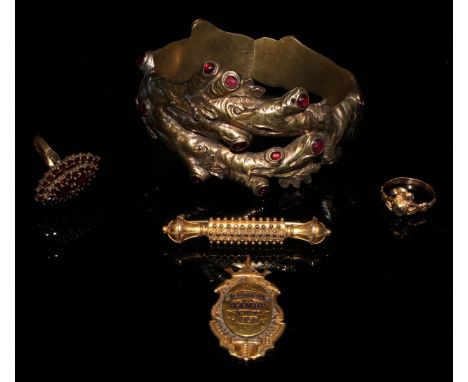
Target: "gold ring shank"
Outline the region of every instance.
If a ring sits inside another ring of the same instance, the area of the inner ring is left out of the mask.
[[[60,157],[50,146],[41,136],[35,136],[33,139],[33,143],[36,150],[43,159],[46,164],[50,167],[52,167],[57,164],[60,160]]]

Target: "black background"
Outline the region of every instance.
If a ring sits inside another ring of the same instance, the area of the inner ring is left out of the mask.
[[[166,2],[164,10],[156,2],[94,7],[17,5],[17,178],[17,373],[19,380],[115,380],[138,381],[196,379],[211,380],[278,379],[279,375],[294,381],[342,381],[352,379],[377,381],[422,380],[444,381],[451,379],[452,307],[452,227],[451,2],[434,5],[387,2],[347,7],[335,2],[326,8],[314,2],[295,1],[280,6],[233,3],[196,2],[189,9],[181,3]],[[255,37],[280,37],[291,34],[355,74],[363,90],[366,106],[358,137],[344,147],[344,154],[337,164],[321,170],[311,186],[297,191],[274,186],[270,197],[263,202],[237,184],[213,180],[199,187],[193,186],[179,160],[147,135],[133,104],[141,76],[134,63],[138,55],[189,35],[191,22],[201,16],[222,29]],[[320,260],[315,267],[298,264],[294,272],[275,272],[268,278],[282,290],[279,302],[285,312],[286,332],[264,359],[248,364],[230,357],[209,330],[210,309],[218,297],[213,291],[219,281],[210,281],[205,272],[213,258],[178,266],[173,258],[195,252],[217,254],[202,239],[179,249],[160,233],[161,225],[181,212],[197,216],[241,214],[254,209],[266,215],[302,220],[317,215],[334,230],[326,243],[313,249],[289,242],[278,256],[299,252]],[[101,171],[90,189],[77,199],[62,206],[43,207],[33,203],[34,186],[46,168],[32,148],[31,138],[40,133],[62,156],[86,150],[102,156]],[[387,178],[410,175],[433,184],[439,199],[424,223],[412,228],[404,224],[397,227],[379,200],[379,187]],[[324,197],[331,205],[331,221],[322,209]]]

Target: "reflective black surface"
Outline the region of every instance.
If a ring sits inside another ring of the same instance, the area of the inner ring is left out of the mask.
[[[162,14],[156,5],[133,4],[119,8],[63,8],[18,6],[18,24],[27,32],[19,38],[18,60],[19,66],[17,148],[17,372],[20,380],[187,380],[194,377],[209,380],[269,379],[284,375],[290,380],[342,381],[352,379],[377,381],[418,380],[447,381],[451,375],[452,218],[451,117],[451,11],[447,5],[414,9],[403,6],[324,9],[312,3],[298,3],[267,17],[259,10],[222,11],[199,3],[195,10],[180,12],[181,5]],[[322,169],[311,185],[297,190],[274,187],[269,198],[262,201],[237,184],[212,180],[201,186],[192,185],[182,164],[158,142],[149,139],[133,105],[140,77],[134,62],[141,53],[189,35],[191,21],[201,16],[223,29],[256,37],[294,34],[307,45],[353,71],[363,89],[366,106],[358,137],[344,146],[342,159],[335,165]],[[208,329],[210,309],[218,297],[213,290],[223,277],[222,266],[212,259],[218,255],[226,261],[246,254],[277,264],[269,278],[282,291],[279,302],[285,313],[286,331],[274,350],[250,365],[231,358]],[[280,252],[213,250],[203,239],[178,247],[161,234],[161,226],[181,212],[193,218],[245,214],[304,220],[316,215],[334,231],[324,244],[313,248],[290,241]],[[102,157],[101,171],[87,192],[64,206],[43,207],[33,203],[33,190],[45,167],[32,147],[32,136],[39,133],[63,156],[79,151],[92,152]],[[432,184],[439,200],[427,215],[398,221],[384,208],[379,196],[380,184],[395,176],[413,176]],[[312,261],[293,260],[298,253]]]

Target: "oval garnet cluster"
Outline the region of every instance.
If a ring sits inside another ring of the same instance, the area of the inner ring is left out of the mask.
[[[64,201],[75,196],[89,184],[96,174],[100,160],[98,156],[88,153],[82,153],[69,156],[62,160],[46,173],[37,186],[35,200],[39,202],[52,204]]]

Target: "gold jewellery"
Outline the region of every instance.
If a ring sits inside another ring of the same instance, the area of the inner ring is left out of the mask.
[[[42,137],[36,136],[33,140],[34,146],[50,169],[44,174],[35,190],[36,191],[35,200],[44,204],[53,204],[67,200],[79,194],[82,190],[88,186],[98,170],[100,159],[98,156],[88,153],[84,153],[74,154],[61,159],[57,153],[52,149]]]
[[[226,269],[231,275],[231,279],[225,281],[216,288],[215,292],[219,294],[219,298],[211,310],[210,328],[220,341],[220,345],[228,350],[231,355],[248,361],[263,356],[267,350],[274,347],[274,343],[282,334],[285,328],[283,321],[283,312],[275,299],[280,292],[277,287],[264,278],[270,273],[267,269],[261,273],[257,271],[249,256],[241,267],[236,273],[230,268]]]
[[[331,230],[329,229],[315,217],[310,221],[304,223],[294,222],[285,222],[284,219],[271,218],[211,218],[208,220],[186,221],[183,216],[177,216],[176,218],[163,227],[163,232],[168,235],[171,240],[177,243],[181,243],[189,239],[202,236],[208,237],[211,244],[238,245],[282,245],[285,238],[290,238],[302,240],[312,244],[319,244],[327,237],[331,235]]]
[[[191,37],[170,44],[158,50],[147,52],[140,66],[143,76],[136,102],[148,131],[153,138],[158,138],[183,160],[194,183],[203,182],[212,176],[237,182],[247,187],[257,196],[265,196],[270,190],[269,178],[277,178],[281,187],[299,187],[303,183],[310,183],[312,174],[318,171],[322,164],[332,164],[339,156],[339,145],[343,138],[352,134],[363,104],[359,87],[353,75],[330,60],[307,47],[291,36],[276,40],[269,38],[253,39],[243,35],[225,32],[202,20],[193,22]],[[256,141],[265,143],[269,137],[292,137],[288,144],[271,147],[263,151],[247,150]],[[275,98],[266,95],[267,87],[287,89],[283,96]],[[312,102],[309,92],[319,96],[320,102]]]
[[[436,198],[435,192],[429,184],[417,179],[405,177],[398,177],[390,180],[384,183],[381,188],[381,197],[387,208],[398,216],[412,215],[418,212],[425,212],[435,204]]]
[[[231,277],[216,287],[215,292],[219,294],[219,298],[211,310],[210,328],[219,340],[220,346],[226,348],[232,356],[248,361],[263,357],[268,350],[273,348],[276,342],[285,331],[284,314],[277,302],[277,296],[281,294],[279,288],[265,279],[271,271],[292,272],[305,265],[315,267],[328,255],[315,248],[313,249],[300,246],[293,249],[284,248],[250,247],[215,247],[203,249],[199,248],[189,252],[178,250],[165,255],[172,257],[176,264],[181,265],[190,263],[198,264],[204,275],[214,282],[225,278],[226,271]]]

